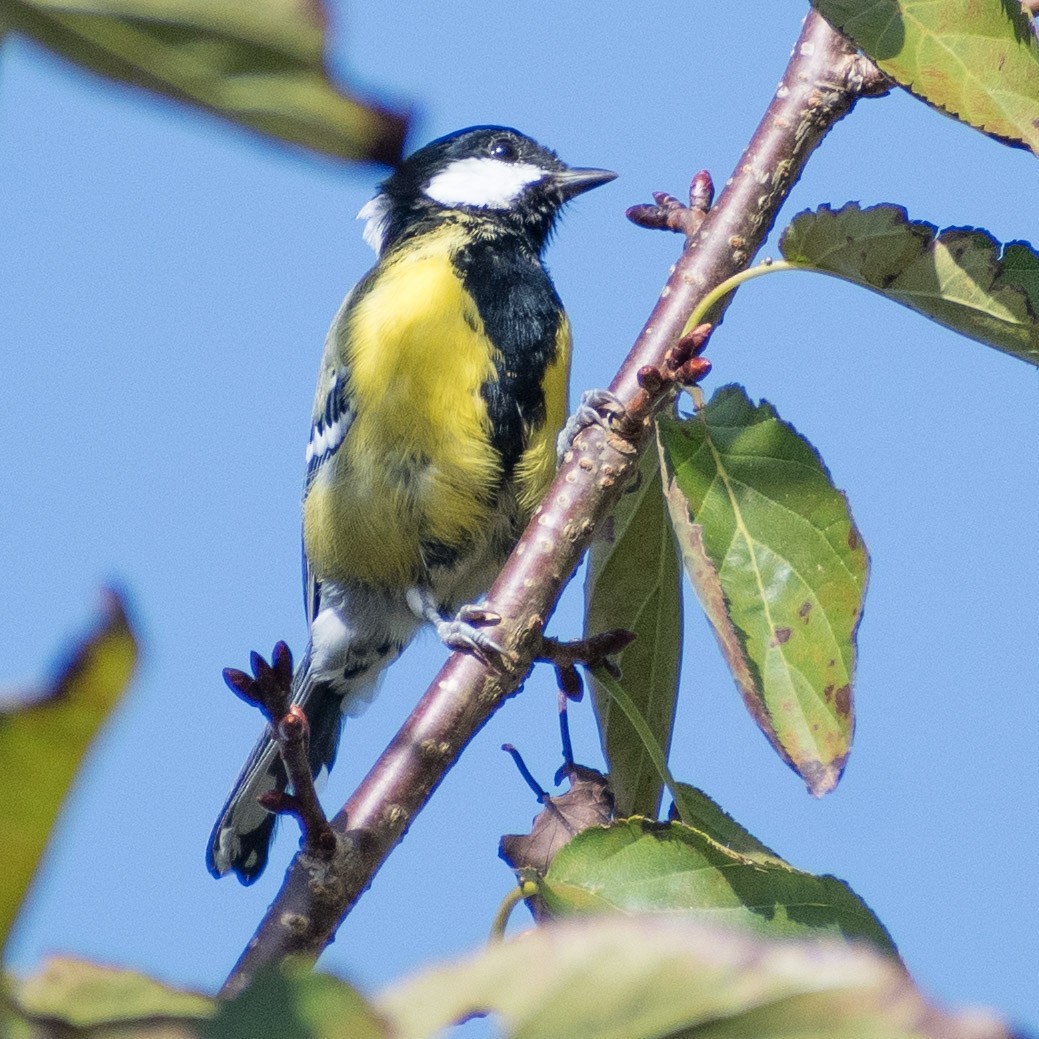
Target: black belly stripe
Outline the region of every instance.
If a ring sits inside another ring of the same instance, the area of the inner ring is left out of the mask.
[[[477,308],[487,334],[500,353],[496,360],[497,378],[481,387],[492,427],[492,442],[502,458],[503,479],[508,479],[527,446],[529,430],[542,425],[545,419],[545,402],[542,381],[547,367],[557,354],[557,335],[562,317],[562,304],[536,252],[521,237],[509,234],[492,238],[482,237],[469,242],[453,254],[453,262]]]

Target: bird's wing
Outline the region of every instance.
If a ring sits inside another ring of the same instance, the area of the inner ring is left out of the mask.
[[[346,439],[354,418],[354,413],[349,388],[349,372],[345,339],[348,333],[347,315],[352,301],[357,294],[358,286],[354,286],[345,298],[328,332],[322,357],[314,403],[309,439],[306,451],[306,474],[304,498],[323,467],[329,463]],[[304,545],[302,551],[304,602],[308,628],[320,609],[320,584],[313,572]]]

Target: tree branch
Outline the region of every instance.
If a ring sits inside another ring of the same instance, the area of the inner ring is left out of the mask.
[[[293,953],[317,957],[468,742],[517,688],[540,651],[542,630],[599,524],[613,508],[636,467],[638,454],[653,416],[674,391],[669,384],[641,386],[637,374],[647,366],[661,368],[696,305],[709,289],[746,266],[765,238],[811,152],[860,97],[887,92],[887,79],[813,11],[807,18],[779,89],[720,198],[692,235],[649,318],[611,387],[627,411],[609,432],[596,424],[577,436],[550,489],[489,594],[486,606],[505,618],[494,633],[506,650],[505,673],[494,671],[470,655],[453,654],[386,750],[331,824],[340,838],[333,861],[319,861],[302,850],[293,860],[280,891],[224,986],[226,995],[241,990],[261,967]]]

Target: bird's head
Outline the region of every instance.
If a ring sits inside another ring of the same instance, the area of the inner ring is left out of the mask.
[[[575,196],[614,179],[617,174],[603,169],[569,167],[552,151],[514,129],[498,126],[474,126],[439,138],[410,155],[381,186],[378,194],[358,214],[366,221],[365,238],[378,252],[413,226],[450,213],[466,213],[528,236],[539,251],[547,238],[561,207]]]

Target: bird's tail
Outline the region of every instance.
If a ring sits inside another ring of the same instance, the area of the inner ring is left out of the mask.
[[[343,715],[361,713],[374,696],[383,670],[397,658],[414,635],[419,622],[401,597],[359,586],[325,590],[323,605],[311,625],[311,641],[293,680],[292,702],[301,706],[309,722],[309,763],[314,778],[333,767],[337,754]],[[258,798],[271,791],[286,792],[289,786],[287,774],[272,734],[267,728],[247,761],[212,831],[206,854],[208,870],[217,878],[234,871],[243,884],[252,884],[264,870],[277,817],[258,804]]]
[[[266,728],[245,764],[215,824],[207,850],[207,867],[214,876],[219,877],[233,871],[246,886],[256,880],[266,866],[269,847],[278,817],[261,806],[258,799],[268,792],[285,792],[289,786],[287,774],[276,743]],[[309,755],[312,776],[317,777],[324,771],[331,769],[336,757],[342,725],[342,711],[344,696],[359,690],[334,689],[325,683],[311,681],[308,688],[293,696],[306,712],[310,730]],[[307,681],[311,676],[302,667],[296,681]],[[377,679],[377,674],[368,680],[372,685]]]

